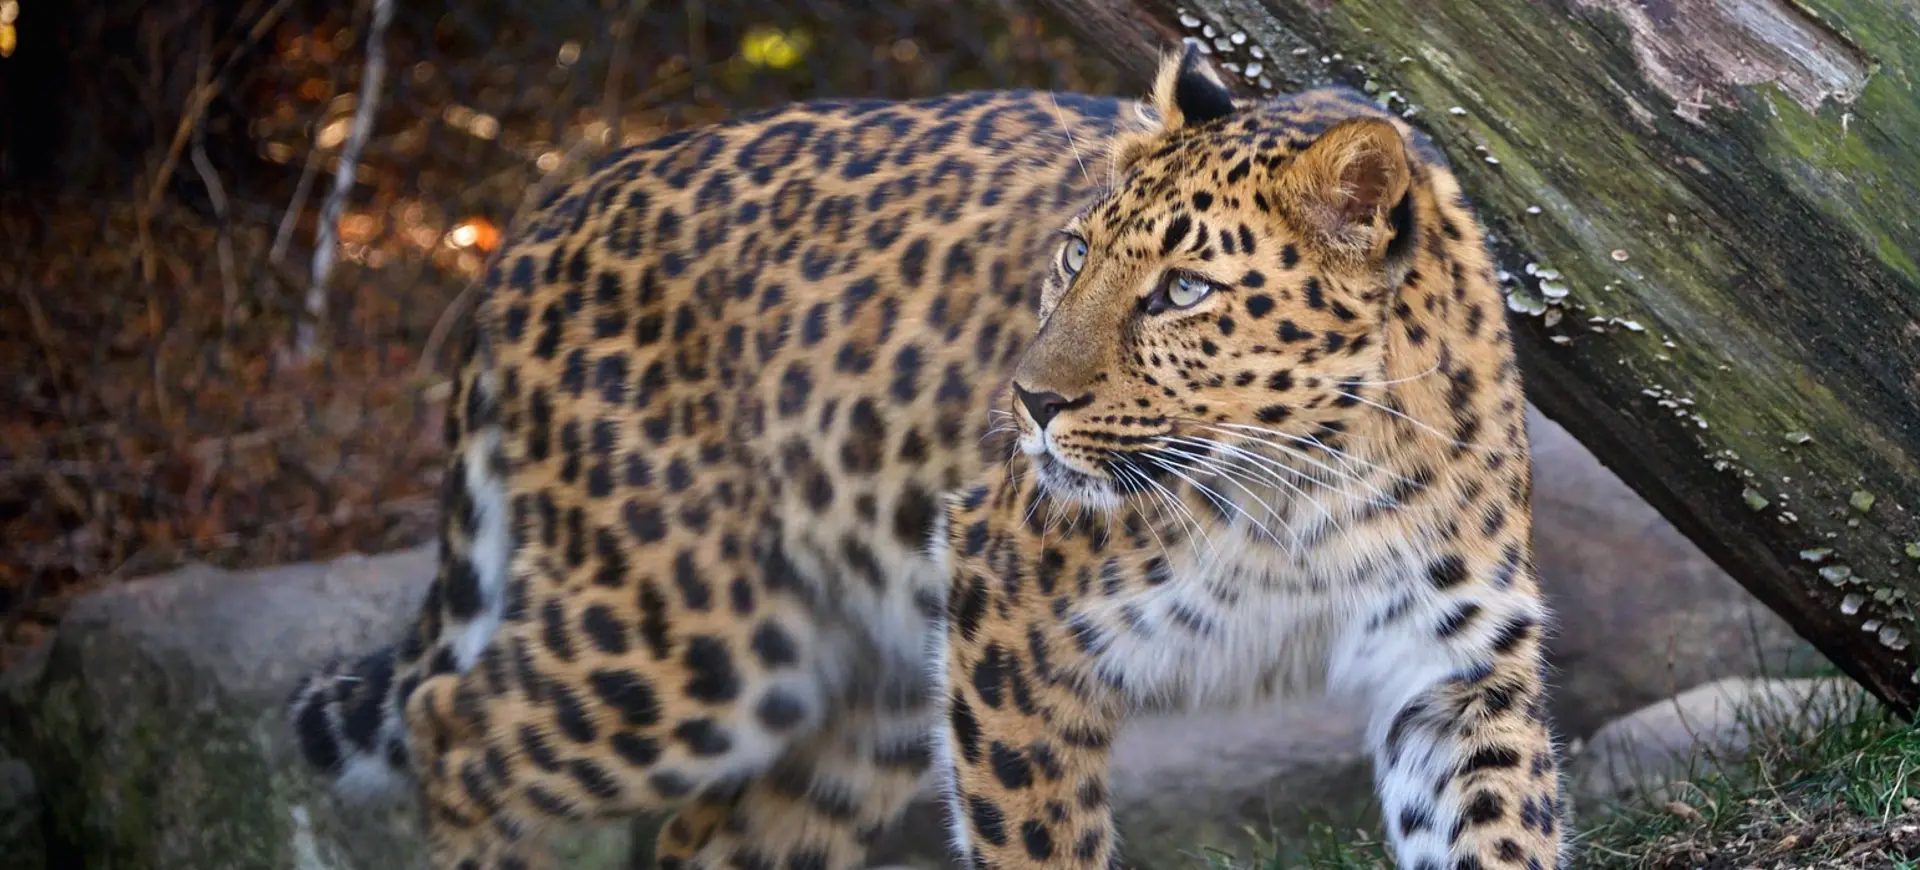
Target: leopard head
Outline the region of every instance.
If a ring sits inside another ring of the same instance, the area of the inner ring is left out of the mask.
[[[1366,408],[1365,388],[1383,378],[1387,311],[1414,258],[1414,195],[1420,173],[1398,121],[1349,92],[1317,91],[1256,102],[1234,100],[1191,44],[1162,63],[1146,110],[1148,126],[1113,145],[1111,184],[1062,228],[1042,290],[1040,329],[1017,366],[1011,391],[1020,444],[1049,495],[1108,510],[1159,480],[1189,472],[1198,458],[1260,440],[1284,457],[1342,429]]]

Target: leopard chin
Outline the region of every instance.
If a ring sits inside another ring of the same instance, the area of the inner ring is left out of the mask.
[[[1044,453],[1030,458],[1036,479],[1043,494],[1064,504],[1106,512],[1120,510],[1126,503],[1123,486],[1113,479],[1099,477],[1076,469],[1049,453]]]

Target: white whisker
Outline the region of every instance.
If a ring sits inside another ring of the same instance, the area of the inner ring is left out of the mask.
[[[1181,499],[1163,484],[1144,473],[1141,477],[1157,492],[1175,519],[1181,521],[1183,529],[1191,527],[1196,537],[1207,546],[1210,552],[1215,552],[1212,543],[1204,528],[1185,505]]]
[[[1327,489],[1354,501],[1380,507],[1391,507],[1395,502],[1374,482],[1350,471],[1344,474],[1336,474],[1336,480],[1343,478],[1361,485],[1369,491],[1365,494],[1353,492],[1332,482],[1319,479],[1285,462],[1213,439],[1193,436],[1187,439],[1192,443],[1234,453],[1251,461],[1258,462],[1272,474],[1286,473],[1323,489]],[[1261,438],[1252,438],[1242,433],[1235,436],[1309,462],[1314,461],[1307,454]],[[1344,453],[1322,445],[1322,447],[1338,457],[1347,457]]]
[[[1204,474],[1214,474],[1237,487],[1261,506],[1272,519],[1280,523],[1296,546],[1300,543],[1297,532],[1275,508],[1237,478],[1244,477],[1258,483],[1263,482],[1243,472],[1238,472],[1190,454],[1175,454],[1193,460],[1193,464],[1175,462],[1162,456],[1155,456],[1154,461],[1177,466]],[[1227,502],[1278,547],[1290,554],[1294,551],[1281,542],[1271,529],[1265,524],[1256,520],[1243,506],[1233,502]]]
[[[1201,428],[1260,443],[1334,476],[1335,480],[1346,479],[1370,488],[1376,499],[1385,495],[1375,482],[1350,470],[1338,469],[1317,460],[1307,453],[1264,437],[1255,437],[1246,433],[1282,438],[1321,449],[1343,462],[1350,460],[1363,466],[1367,471],[1386,475],[1398,481],[1408,480],[1404,476],[1336,449],[1317,440],[1265,428],[1238,424],[1224,424],[1217,426],[1202,423]],[[1367,500],[1302,472],[1298,469],[1293,469],[1301,477],[1325,488],[1332,489],[1350,498]]]
[[[1348,380],[1343,383],[1359,386],[1387,386],[1416,381],[1430,376],[1439,371],[1439,365],[1437,361],[1425,371],[1405,377],[1374,381]]]
[[[1341,528],[1342,524],[1325,505],[1304,489],[1274,473],[1270,479],[1293,493],[1296,501],[1305,501],[1319,513],[1330,527],[1337,530]],[[1350,557],[1360,558],[1353,539],[1350,535],[1339,534],[1334,539],[1340,548],[1346,551]],[[1297,530],[1290,526],[1288,531],[1293,532],[1297,544],[1299,538]],[[1356,502],[1361,500],[1351,494],[1339,491]],[[1298,474],[1298,470],[1290,468],[1281,463],[1281,467]],[[1267,446],[1276,447],[1281,446],[1261,441]],[[1315,482],[1324,487],[1324,482]],[[1390,500],[1386,504],[1391,505]]]
[[[1093,180],[1084,163],[1070,126],[1067,122],[1054,94],[1049,91],[1048,96],[1055,114],[1072,152],[1085,180],[1092,184]]]
[[[1040,534],[1040,543],[1044,547],[1046,538],[1051,533],[1054,526],[1064,514],[1063,504],[1057,500],[1050,500],[1050,506],[1047,519]]]
[[[1329,455],[1358,480],[1360,475],[1353,470],[1357,467],[1364,471],[1375,470],[1377,466],[1323,441],[1316,436],[1310,434],[1299,437],[1309,446],[1320,450]],[[1395,476],[1389,472],[1389,476]]]
[[[1045,490],[1044,483],[1038,480],[1037,469],[1035,471],[1036,480],[1034,494],[1026,513],[1021,522],[1022,526],[1030,524],[1035,513],[1043,500],[1050,500]]]
[[[1166,436],[1159,439],[1165,442],[1206,449],[1223,451],[1251,462],[1257,463],[1266,471],[1273,474],[1286,473],[1325,486],[1324,482],[1318,481],[1302,471],[1276,459],[1264,456],[1222,441],[1195,436]],[[1261,439],[1249,439],[1258,444],[1277,447]]]
[[[1179,478],[1203,494],[1211,497],[1219,502],[1232,503],[1211,489],[1195,481],[1153,455],[1147,454],[1144,458]],[[1210,553],[1217,555],[1217,551],[1203,525],[1182,500],[1168,491],[1174,502],[1188,521],[1192,523],[1197,535],[1207,546]],[[1153,483],[1164,491],[1165,487],[1156,481]]]
[[[1151,519],[1143,514],[1141,518],[1142,524],[1160,547],[1163,557],[1171,562],[1171,555],[1164,541],[1158,534]],[[1116,469],[1129,475],[1130,479],[1138,480],[1150,484],[1151,480],[1146,477],[1144,473],[1125,465],[1115,465]],[[1147,494],[1147,490],[1141,489],[1134,494]],[[1131,503],[1132,495],[1126,500]]]
[[[1401,411],[1354,394],[1338,391],[1342,395],[1405,420],[1437,437],[1452,446],[1472,451],[1513,456],[1523,455],[1522,451],[1485,445],[1477,445],[1459,441],[1429,424]]]
[[[1241,472],[1256,482],[1264,482],[1277,484],[1285,488],[1313,507],[1330,523],[1337,525],[1337,521],[1333,514],[1319,500],[1315,499],[1301,487],[1275,474],[1270,473],[1262,477],[1255,477],[1249,472]]]

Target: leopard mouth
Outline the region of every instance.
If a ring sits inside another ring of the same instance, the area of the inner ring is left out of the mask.
[[[1124,500],[1123,482],[1113,477],[1103,477],[1079,470],[1048,452],[1031,456],[1032,466],[1040,489],[1049,496],[1071,503],[1102,510],[1116,509]]]

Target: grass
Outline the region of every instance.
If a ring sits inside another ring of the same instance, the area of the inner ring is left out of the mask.
[[[1743,711],[1740,719],[1753,735],[1747,750],[1735,757],[1696,759],[1662,785],[1607,802],[1585,801],[1573,826],[1573,870],[1813,870],[1920,870],[1920,730],[1871,703],[1821,706],[1792,716]],[[1238,861],[1208,850],[1205,862],[1212,870],[1377,870],[1394,866],[1379,831],[1338,830],[1320,824],[1305,838],[1290,838],[1283,848],[1261,848],[1253,861]]]
[[[1749,713],[1745,721],[1756,737],[1748,751],[1737,758],[1717,759],[1713,771],[1695,764],[1695,774],[1652,792],[1602,806],[1582,815],[1575,866],[1597,870],[1690,870],[1694,868],[1891,868],[1920,870],[1920,731],[1872,703],[1827,708],[1796,719]]]

